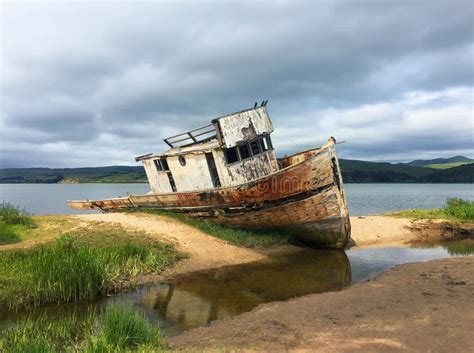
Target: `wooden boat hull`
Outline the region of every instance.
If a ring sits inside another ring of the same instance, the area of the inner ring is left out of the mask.
[[[70,208],[85,210],[96,209],[106,212],[126,208],[152,208],[185,213],[192,217],[206,219],[237,228],[260,230],[276,230],[286,232],[311,246],[322,248],[345,248],[350,240],[350,222],[340,169],[337,158],[334,139],[330,139],[326,145],[279,160],[282,168],[278,172],[239,186],[180,193],[133,195],[126,197],[102,200],[68,201]]]

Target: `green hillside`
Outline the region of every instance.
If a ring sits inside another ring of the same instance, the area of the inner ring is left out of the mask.
[[[109,167],[73,168],[58,168],[54,169],[46,168],[18,168],[0,169],[0,183],[57,183],[63,181],[75,181],[81,183],[135,183],[146,182],[146,178],[144,170],[142,166],[131,167],[129,166],[111,166]]]
[[[472,163],[446,169],[438,170],[421,178],[419,182],[430,183],[442,183],[446,182],[453,183],[474,183],[474,165]]]
[[[412,166],[401,163],[396,164],[361,161],[357,160],[348,160],[340,159],[340,163],[344,180],[345,182],[352,183],[381,183],[385,182],[394,183],[405,183],[418,182],[420,178],[433,173],[433,170],[427,168]]]
[[[471,159],[464,156],[453,156],[455,157],[445,158],[438,158],[430,160],[415,160],[406,164],[408,165],[422,167],[427,167],[430,165],[448,164],[457,163],[461,163],[465,164],[474,162],[474,159]]]
[[[462,165],[471,164],[474,162],[454,162],[452,163],[448,163],[434,164],[430,164],[424,165],[425,168],[440,169],[447,169],[460,166]]]

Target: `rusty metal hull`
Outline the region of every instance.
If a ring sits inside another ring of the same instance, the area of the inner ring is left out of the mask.
[[[279,160],[281,169],[277,172],[256,180],[234,187],[210,189],[193,192],[138,195],[131,195],[127,197],[102,200],[68,201],[70,208],[85,210],[95,209],[106,211],[128,208],[153,208],[186,213],[192,217],[207,219],[236,228],[253,229],[274,229],[290,233],[303,242],[315,247],[330,248],[344,248],[350,240],[350,222],[340,169],[336,154],[335,143],[331,138],[326,145]]]

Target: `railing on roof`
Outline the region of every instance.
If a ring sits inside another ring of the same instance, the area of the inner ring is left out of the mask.
[[[207,125],[206,125],[196,129],[190,130],[186,132],[163,139],[170,147],[178,147],[190,145],[203,142],[208,141],[217,137],[215,127],[212,123]],[[177,144],[182,142],[182,144],[177,145]]]

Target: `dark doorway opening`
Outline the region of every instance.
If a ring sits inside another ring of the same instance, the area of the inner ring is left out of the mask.
[[[214,158],[212,154],[213,153],[207,153],[205,154],[208,165],[209,170],[213,184],[214,187],[220,187],[221,185],[220,181],[215,162]]]

